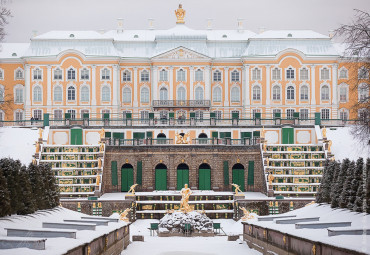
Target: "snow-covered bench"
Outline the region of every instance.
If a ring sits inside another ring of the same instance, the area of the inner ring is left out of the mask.
[[[108,226],[108,222],[110,221],[104,220],[84,220],[86,219],[76,220],[65,219],[62,221],[66,222],[83,223],[87,223],[99,225]]]
[[[96,225],[95,224],[77,223],[72,223],[54,222],[43,222],[42,225],[43,228],[52,228],[63,229],[67,229],[86,230],[94,230],[96,229]]]
[[[24,237],[35,237],[52,238],[61,237],[72,238],[76,238],[76,231],[64,230],[47,229],[41,228],[28,229],[16,228],[3,228],[8,231],[7,232],[7,236]]]
[[[347,227],[351,226],[351,222],[315,222],[313,223],[296,223],[295,226],[296,229],[308,228],[315,229],[319,229],[331,227]]]
[[[356,228],[337,228],[331,229],[333,228],[328,228],[328,236],[346,235],[370,235],[370,229]]]
[[[46,239],[33,238],[15,237],[4,237],[0,238],[0,249],[7,249],[22,248],[26,248],[38,250],[45,250],[45,243]]]
[[[276,219],[287,218],[297,217],[295,216],[297,215],[288,215],[290,216],[285,215],[282,215],[278,216],[260,216],[257,218],[259,222],[260,221],[272,221]]]
[[[301,222],[302,222],[319,221],[320,217],[310,217],[306,218],[300,218],[284,219],[276,219],[275,222],[277,224],[293,224]]]

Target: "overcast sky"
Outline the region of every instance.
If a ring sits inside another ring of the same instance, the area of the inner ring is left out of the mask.
[[[149,26],[147,19],[151,18],[155,19],[155,29],[167,29],[175,26],[176,19],[174,13],[180,2],[186,11],[186,25],[195,29],[205,29],[207,18],[213,18],[213,29],[236,29],[236,18],[244,18],[244,28],[257,32],[261,26],[267,29],[310,29],[327,35],[329,30],[337,28],[341,24],[350,22],[354,14],[353,9],[359,9],[370,13],[370,0],[184,0],[180,1],[174,0],[0,0],[6,2],[6,6],[11,10],[13,16],[6,27],[7,36],[5,42],[28,42],[33,30],[37,30],[39,34],[54,30],[96,30],[103,29],[108,30],[116,28],[117,18],[124,18],[124,29],[145,29]]]

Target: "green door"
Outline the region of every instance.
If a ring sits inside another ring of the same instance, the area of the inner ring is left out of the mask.
[[[71,129],[71,139],[70,144],[73,145],[82,145],[82,129]]]
[[[187,169],[177,169],[177,190],[181,190],[184,186],[186,184],[190,185],[189,184],[189,170]]]
[[[245,169],[232,169],[232,183],[239,185],[241,190],[244,191],[245,191],[244,186],[245,188],[244,170]],[[233,188],[233,192],[235,190],[234,186]]]
[[[129,166],[124,165],[121,170],[121,190],[122,192],[126,192],[129,191],[130,187],[134,184],[133,172],[133,168]]]
[[[167,169],[159,168],[158,167],[155,171],[155,190],[167,190]]]
[[[294,128],[282,128],[282,144],[294,144]]]
[[[207,168],[209,169],[204,168],[200,168],[199,171],[199,190],[211,190],[211,169]]]

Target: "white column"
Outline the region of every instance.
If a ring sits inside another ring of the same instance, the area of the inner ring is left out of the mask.
[[[92,87],[91,91],[92,93],[92,97],[91,102],[92,106],[96,106],[96,66],[94,65],[92,65],[92,76],[91,74],[92,80]]]
[[[333,91],[332,102],[332,118],[335,119],[338,117],[338,96],[337,92],[338,82],[337,77],[338,79],[338,64],[334,64],[332,69],[333,71],[333,83],[332,81],[333,88],[332,93]]]
[[[190,82],[189,82],[190,84],[189,86],[190,90],[190,99],[188,100],[194,100],[195,96],[194,95],[194,67],[192,66],[191,65],[189,69],[190,71],[190,80],[189,78]]]
[[[112,88],[113,96],[112,105],[115,106],[117,105],[117,95],[116,91],[117,93],[118,81],[117,79],[118,75],[118,70],[117,65],[113,65],[113,74],[112,78],[113,80],[113,84]]]
[[[224,81],[225,87],[225,99],[224,106],[229,106],[229,79],[228,75],[229,67],[224,67],[225,73],[224,77],[225,81],[224,79],[225,83]]]
[[[25,107],[25,118],[27,119],[31,118],[30,105],[31,107],[31,80],[30,67],[27,63],[27,65],[25,65]]]
[[[248,65],[244,65],[244,69],[245,83],[245,92],[242,93],[245,93],[245,106],[247,111],[248,113],[249,111],[247,109],[249,109],[250,105],[250,87],[249,74],[250,66]]]
[[[51,111],[51,100],[52,96],[51,87],[52,86],[51,81],[52,76],[51,73],[51,67],[49,64],[47,67],[47,112],[50,113]]]
[[[170,80],[169,85],[169,92],[168,90],[169,96],[169,100],[173,100],[173,89],[174,91],[173,84],[173,69],[172,65],[169,69],[169,80],[170,78],[169,82]]]
[[[134,89],[132,93],[133,93],[134,98],[133,103],[133,107],[138,107],[138,79],[139,79],[138,76],[138,72],[137,67],[134,67]],[[150,78],[152,78],[151,76]]]
[[[268,65],[266,65],[266,106],[269,107],[270,107],[270,99],[271,95],[270,82],[270,66]]]
[[[311,97],[311,115],[313,115],[316,111],[316,106],[315,89],[315,65],[311,65],[311,91],[310,89]]]
[[[206,66],[204,70],[205,76],[204,74],[205,86],[205,100],[211,100],[211,82],[211,70],[210,66]]]
[[[151,99],[154,100],[158,100],[158,67],[156,66],[152,66],[152,82],[151,95]]]

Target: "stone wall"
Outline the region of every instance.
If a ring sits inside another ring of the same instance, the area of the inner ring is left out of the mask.
[[[204,163],[208,164],[211,169],[211,188],[216,191],[231,191],[232,175],[232,168],[235,164],[239,163],[243,165],[245,170],[245,187],[246,191],[251,191],[266,192],[265,182],[263,174],[262,162],[262,158],[259,146],[224,146],[198,145],[194,146],[188,145],[165,145],[161,146],[134,146],[127,147],[107,146],[105,153],[103,181],[102,193],[121,192],[121,167],[127,163],[132,165],[134,170],[134,182],[136,182],[137,166],[137,161],[142,161],[142,185],[136,188],[136,191],[153,191],[155,188],[155,167],[161,163],[167,166],[167,189],[172,190],[176,189],[177,179],[177,166],[182,163],[189,165],[189,186],[196,189],[199,187],[198,178],[199,166]],[[248,172],[248,161],[254,161],[254,186],[247,186]],[[118,186],[112,186],[111,161],[117,161]],[[229,170],[229,184],[224,186],[224,177],[223,162],[228,160]]]

